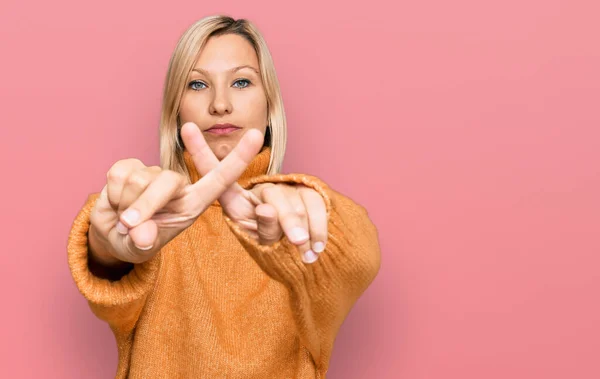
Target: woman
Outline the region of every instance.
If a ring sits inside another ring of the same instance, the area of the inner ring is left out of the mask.
[[[117,161],[107,173],[107,183],[100,193],[91,194],[74,222],[68,241],[68,258],[72,276],[96,316],[107,322],[114,333],[119,350],[118,378],[325,378],[336,334],[353,304],[375,278],[381,264],[377,232],[365,209],[312,175],[280,173],[286,143],[286,123],[279,87],[270,53],[260,33],[249,21],[214,15],[196,22],[182,36],[171,59],[166,80],[160,128],[161,166],[147,167],[136,158]]]

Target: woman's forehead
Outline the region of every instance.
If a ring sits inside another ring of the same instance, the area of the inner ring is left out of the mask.
[[[218,72],[246,66],[253,67],[258,69],[258,58],[254,49],[250,43],[243,37],[235,34],[225,34],[227,35],[214,36],[209,39],[202,50],[196,63],[195,67],[208,72]]]

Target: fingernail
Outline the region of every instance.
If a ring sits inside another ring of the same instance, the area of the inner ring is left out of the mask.
[[[120,221],[118,221],[116,225],[116,229],[118,232],[119,233],[124,235],[128,234],[128,228]]]
[[[127,209],[121,216],[124,221],[132,227],[136,225],[139,220],[140,216],[139,212],[137,210],[133,209]]]
[[[313,263],[318,259],[318,255],[313,252],[312,250],[307,250],[303,255],[303,262],[308,263],[308,264]]]
[[[307,231],[303,229],[305,228],[299,227],[295,227],[290,231],[291,242],[296,243],[302,243],[309,238]]]
[[[140,247],[135,244],[134,245],[135,247],[141,250],[145,250],[143,251],[149,250],[153,248],[153,245],[151,245],[148,247]]]
[[[317,253],[320,253],[324,251],[325,245],[323,242],[316,242],[313,246],[313,251]]]

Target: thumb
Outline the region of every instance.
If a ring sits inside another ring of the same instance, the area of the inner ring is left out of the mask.
[[[133,263],[141,263],[151,258],[160,248],[158,238],[158,228],[154,220],[148,220],[129,230],[118,231],[119,227],[113,228],[110,233],[109,237],[113,240],[112,244],[115,248],[119,256],[117,258],[121,260]]]
[[[259,204],[255,209],[257,220],[257,232],[259,239],[259,243],[262,245],[270,245],[280,240],[283,235],[283,230],[280,224],[276,209],[271,204]]]

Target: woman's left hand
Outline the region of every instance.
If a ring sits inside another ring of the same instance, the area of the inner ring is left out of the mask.
[[[324,249],[327,238],[327,216],[325,203],[321,195],[311,188],[300,184],[274,183],[257,184],[251,190],[244,190],[235,182],[227,192],[223,194],[219,200],[225,213],[261,244],[269,245],[280,240],[284,233],[293,244],[297,245],[305,263],[313,263]]]

